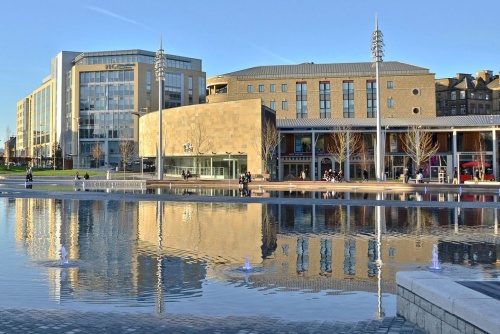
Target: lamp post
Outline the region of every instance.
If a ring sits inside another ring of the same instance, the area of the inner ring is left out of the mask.
[[[156,79],[159,84],[159,124],[158,126],[159,130],[158,139],[157,166],[158,180],[163,180],[163,172],[162,139],[162,112],[164,104],[164,85],[166,65],[166,57],[163,49],[162,48],[162,41],[160,37],[160,46],[156,54],[155,59],[155,69]]]
[[[382,136],[381,123],[380,100],[380,90],[379,63],[382,62],[382,57],[384,56],[383,47],[384,45],[383,40],[383,36],[382,32],[378,28],[378,20],[376,16],[376,28],[372,35],[372,44],[371,48],[373,59],[374,64],[375,62],[376,74],[376,110],[377,114],[376,125],[376,161],[375,165],[376,175],[377,181],[381,182],[384,178],[383,158],[382,153]]]

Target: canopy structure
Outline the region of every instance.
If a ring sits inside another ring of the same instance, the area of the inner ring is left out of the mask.
[[[487,168],[491,167],[491,164],[487,162],[475,161],[471,161],[462,164],[462,167],[487,167]]]

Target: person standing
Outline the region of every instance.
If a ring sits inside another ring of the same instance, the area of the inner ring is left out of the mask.
[[[453,176],[453,180],[452,184],[458,184],[458,172],[457,167],[455,167]]]
[[[409,179],[409,169],[407,168],[405,168],[404,177],[404,183],[408,183]]]
[[[478,184],[479,178],[479,170],[477,167],[475,171],[474,182],[476,184]]]
[[[368,172],[366,168],[363,170],[363,182],[367,182],[368,180]]]

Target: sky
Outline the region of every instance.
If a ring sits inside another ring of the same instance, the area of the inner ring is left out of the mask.
[[[492,70],[494,74],[500,73],[500,26],[499,22],[500,0],[488,0],[476,3],[468,0],[442,1],[423,0],[414,2],[402,0],[257,0],[251,1],[229,0],[91,0],[85,1],[63,0],[20,0],[3,2],[0,38],[0,116],[0,148],[9,135],[16,135],[16,103],[36,89],[50,73],[50,60],[61,51],[77,51],[86,52],[136,49],[157,51],[161,37],[164,51],[169,54],[201,59],[207,78],[256,66],[299,64],[304,62],[325,63],[372,62],[371,37],[375,27],[376,16],[384,38],[384,61],[397,61],[426,68],[438,78],[453,77],[458,73],[474,74],[483,70]]]

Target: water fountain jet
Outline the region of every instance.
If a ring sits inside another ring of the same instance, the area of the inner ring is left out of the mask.
[[[438,253],[438,248],[437,244],[434,244],[432,254],[433,254],[432,261],[432,265],[428,267],[430,268],[428,269],[435,270],[441,270],[441,266],[439,262]]]
[[[253,268],[249,263],[249,257],[250,256],[246,255],[244,267],[243,265],[242,269],[248,271],[253,269]]]

